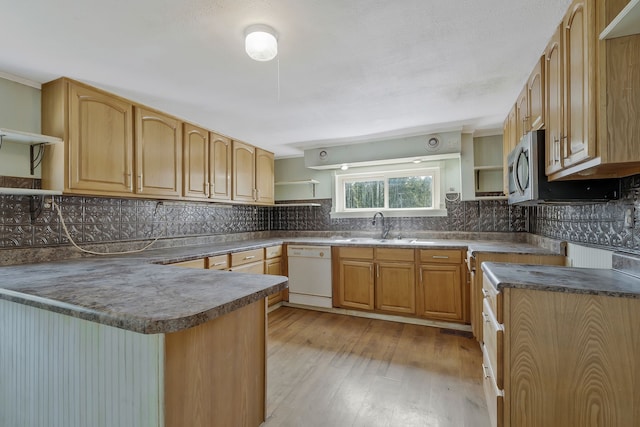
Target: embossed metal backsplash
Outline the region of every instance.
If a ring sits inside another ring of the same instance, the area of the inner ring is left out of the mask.
[[[622,196],[620,200],[604,203],[561,205],[541,205],[531,208],[531,232],[556,239],[587,244],[605,249],[618,250],[640,254],[640,228],[638,224],[640,219],[639,213],[640,205],[640,174],[622,179]]]
[[[509,206],[507,202],[502,200],[489,201],[447,202],[448,215],[444,217],[399,217],[385,218],[386,222],[391,225],[390,235],[395,236],[413,231],[454,231],[477,232],[520,232],[527,231],[528,215],[528,208]],[[332,204],[331,198],[320,200],[308,200],[303,202],[320,203],[321,207],[295,207],[277,206],[273,208],[273,230],[294,231],[359,231],[370,232],[379,229],[371,224],[371,218],[349,218],[331,219],[330,215]]]
[[[155,237],[160,234],[164,237],[175,237],[238,233],[269,230],[270,208],[266,207],[216,205],[205,203],[173,202],[165,201],[159,207],[155,200],[143,200],[108,198],[57,196],[56,199],[61,208],[65,222],[72,237],[77,243],[99,243],[147,239]],[[0,248],[52,246],[69,243],[63,232],[57,213],[50,209],[45,209],[32,225],[30,217],[30,198],[26,196],[5,196],[0,196]]]

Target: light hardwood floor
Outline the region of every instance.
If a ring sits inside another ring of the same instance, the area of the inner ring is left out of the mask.
[[[437,328],[362,318],[284,307],[269,313],[268,341],[267,419],[263,427],[287,426],[296,427],[390,426],[479,427],[490,426],[481,383],[481,350],[474,339],[442,332]]]

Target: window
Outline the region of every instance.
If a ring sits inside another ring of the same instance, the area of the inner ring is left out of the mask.
[[[377,173],[348,174],[336,176],[336,195],[335,212],[366,212],[403,210],[403,212],[414,211],[439,210],[439,168],[424,168],[411,170],[389,171]]]

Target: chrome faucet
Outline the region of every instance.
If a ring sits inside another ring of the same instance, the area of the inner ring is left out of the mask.
[[[382,228],[381,233],[381,239],[386,239],[388,235],[390,230],[389,226],[385,224],[385,218],[382,212],[376,212],[373,217],[372,221],[372,225],[376,226],[376,218],[380,215]]]

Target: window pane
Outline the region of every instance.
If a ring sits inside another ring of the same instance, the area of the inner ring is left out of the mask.
[[[406,177],[389,178],[389,208],[431,208],[433,204],[432,191],[432,184],[433,178],[430,176],[410,176]]]
[[[346,182],[344,187],[345,195],[345,209],[384,208],[384,181],[380,180],[374,181]]]

